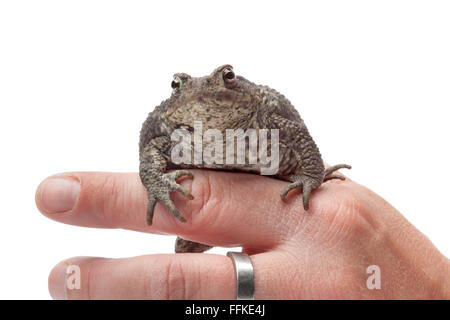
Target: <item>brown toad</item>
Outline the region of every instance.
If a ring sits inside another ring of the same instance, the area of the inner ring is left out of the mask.
[[[188,158],[192,161],[187,163],[172,160],[175,146],[180,146],[180,141],[171,136],[177,129],[185,135],[200,129],[202,134],[213,131],[225,136],[230,129],[241,130],[246,132],[250,129],[256,133],[263,132],[267,128],[270,132],[270,137],[266,131],[268,149],[276,142],[278,156],[277,171],[270,176],[291,182],[280,194],[282,200],[286,201],[286,194],[294,188],[302,188],[303,208],[308,211],[310,192],[329,179],[345,179],[332,173],[336,170],[351,167],[343,164],[325,168],[319,151],[298,112],[283,95],[266,86],[257,85],[240,76],[236,76],[231,65],[224,65],[214,70],[210,76],[194,77],[184,73],[175,74],[172,84],[173,92],[170,98],[164,101],[151,112],[141,128],[139,148],[140,156],[140,178],[148,193],[147,224],[151,226],[156,202],[160,201],[179,220],[185,222],[185,218],[174,205],[170,197],[170,192],[177,191],[189,199],[194,198],[175,181],[182,176],[194,177],[186,168],[204,168],[246,172],[260,174],[263,164],[257,152],[257,164],[249,161],[251,151],[245,150],[245,163],[237,161],[239,151],[232,153],[233,162],[227,161],[225,153],[219,156],[217,149],[213,152],[222,161],[210,162],[192,160],[196,157],[194,141],[187,140],[190,148]],[[178,238],[176,244],[176,252],[201,252],[211,247]],[[205,149],[208,143],[202,140],[201,145]],[[247,142],[250,146],[250,134]]]

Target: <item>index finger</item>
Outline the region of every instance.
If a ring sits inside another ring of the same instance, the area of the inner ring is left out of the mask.
[[[298,224],[304,214],[300,201],[292,196],[288,204],[281,202],[279,194],[286,182],[256,175],[202,170],[192,170],[194,180],[187,179],[181,182],[182,186],[195,197],[192,201],[175,192],[171,196],[176,206],[188,220],[185,224],[177,220],[159,202],[155,209],[155,215],[152,226],[147,226],[146,217],[147,193],[137,173],[75,172],[51,177],[42,182],[36,193],[36,205],[44,215],[59,222],[81,226],[103,228],[122,228],[144,232],[176,234],[190,240],[212,245],[258,247],[270,247],[278,244],[288,237],[292,225]],[[66,208],[59,202],[65,202],[67,198],[73,202],[72,207],[66,202]],[[310,210],[314,210],[314,193]]]

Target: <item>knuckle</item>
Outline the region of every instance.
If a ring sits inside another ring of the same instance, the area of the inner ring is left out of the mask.
[[[168,259],[166,267],[166,271],[165,284],[166,291],[165,298],[169,300],[183,300],[191,298],[193,293],[192,290],[188,290],[187,282],[185,266],[180,259]]]
[[[193,226],[199,228],[203,229],[217,224],[221,224],[221,222],[227,201],[225,201],[227,192],[230,188],[228,180],[222,179],[219,184],[217,177],[211,177],[211,172],[206,172],[196,176],[193,187],[194,195],[194,200],[191,201],[192,205],[191,209]]]
[[[117,220],[115,219],[110,219],[111,215],[115,212],[127,212],[126,196],[125,192],[126,188],[125,181],[123,181],[114,175],[106,175],[99,183],[97,190],[94,190],[94,195],[97,199],[101,199],[98,210],[96,210],[96,214],[100,215],[101,223],[110,227],[115,227],[112,222]]]
[[[340,189],[332,193],[333,201],[329,202],[330,206],[326,207],[320,211],[320,216],[318,216],[319,222],[317,232],[330,236],[332,235],[339,234],[344,237],[353,234],[355,229],[359,228],[361,222],[360,215],[361,200],[360,195],[351,188],[347,188],[342,184]]]
[[[355,227],[359,223],[360,197],[357,193],[351,190],[347,190],[341,194],[340,193],[339,206],[336,212],[336,216],[335,218],[340,224],[345,225],[351,228]]]
[[[367,200],[364,193],[361,190],[352,188],[353,189],[348,188],[341,196],[340,205],[339,209],[336,214],[342,225],[344,224],[349,234],[353,236],[358,235],[365,234],[374,227],[372,219],[368,213],[373,210],[372,205],[367,206]]]
[[[356,211],[359,209],[360,205],[360,197],[359,193],[347,188],[347,189],[343,191],[340,195],[340,207],[341,211],[347,212],[350,211]]]

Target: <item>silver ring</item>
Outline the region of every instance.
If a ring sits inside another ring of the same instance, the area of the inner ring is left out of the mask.
[[[228,252],[226,256],[230,257],[233,262],[236,277],[237,293],[237,300],[254,300],[254,277],[253,266],[251,261],[249,257],[246,253],[238,252]]]

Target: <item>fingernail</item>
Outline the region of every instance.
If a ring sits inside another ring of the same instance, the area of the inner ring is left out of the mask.
[[[38,194],[40,206],[46,213],[61,213],[69,211],[74,207],[77,201],[80,190],[80,182],[77,177],[60,175],[61,176],[53,176],[48,178],[42,182],[38,189]]]

